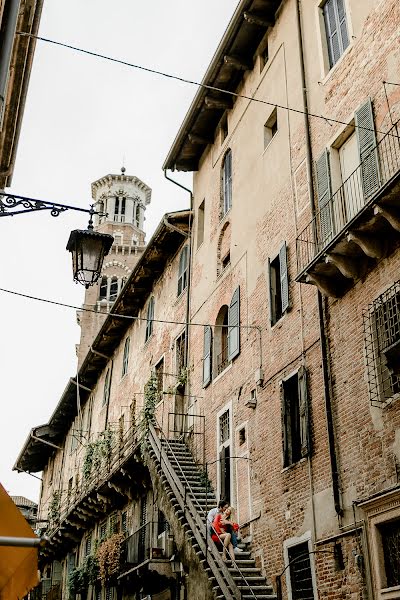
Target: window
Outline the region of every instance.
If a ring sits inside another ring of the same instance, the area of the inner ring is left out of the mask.
[[[399,369],[400,347],[400,280],[379,297],[365,310],[363,315],[365,339],[366,357],[370,398],[371,402],[378,405],[389,400],[395,395],[400,393],[400,374]]]
[[[197,228],[197,248],[199,248],[203,242],[204,240],[204,228],[205,206],[205,200],[203,200],[198,209]]]
[[[323,7],[325,25],[329,59],[329,63],[331,68],[334,66],[349,44],[348,30],[347,27],[345,5],[345,0],[327,0]]]
[[[221,218],[231,209],[232,203],[232,153],[230,149],[226,153],[224,157],[222,165],[221,180]]]
[[[225,270],[230,264],[230,251],[228,251],[228,252],[223,258],[221,262],[222,268],[222,270]]]
[[[177,295],[180,296],[182,292],[186,289],[188,280],[188,246],[185,246],[182,250],[180,256],[179,264],[178,281],[178,288]]]
[[[72,552],[69,552],[67,556],[67,574],[69,575],[74,568],[75,568],[76,560],[76,554]]]
[[[123,354],[122,369],[122,377],[123,377],[127,374],[128,370],[129,357],[130,343],[130,337],[128,336],[125,341]]]
[[[238,287],[233,294],[229,307],[224,304],[220,309],[216,321],[214,347],[213,342],[212,329],[208,326],[204,328],[203,369],[203,387],[206,387],[210,382],[213,376],[213,370],[216,375],[223,372],[232,360],[238,356],[240,352],[240,287]],[[213,355],[214,357],[214,370],[212,366]]]
[[[152,334],[153,330],[154,308],[154,297],[151,297],[148,304],[147,313],[147,318],[146,316],[147,321],[146,325],[145,342],[149,339]]]
[[[100,285],[99,300],[106,299],[107,297],[108,281],[107,277],[103,276],[101,280]]]
[[[282,382],[282,411],[284,467],[290,466],[309,454],[310,441],[309,443],[308,402],[306,378],[306,371],[302,366],[296,374]]]
[[[109,301],[114,302],[116,299],[118,295],[119,289],[118,278],[115,276],[111,278],[110,289],[109,297]]]
[[[107,522],[105,519],[100,525],[99,529],[99,533],[100,541],[104,541],[106,539],[107,535]]]
[[[116,196],[115,201],[114,221],[120,222],[124,222],[126,220],[125,219],[126,197],[117,197]]]
[[[400,586],[400,571],[399,567],[400,563],[400,519],[382,524],[378,528],[380,534],[382,551],[383,551],[383,563],[386,582],[385,583],[385,588],[391,588],[396,586]]]
[[[186,333],[184,330],[176,340],[175,345],[175,364],[176,374],[178,377],[186,365]]]
[[[162,358],[157,364],[155,367],[155,373],[157,381],[157,392],[158,398],[160,401],[163,399],[163,395],[164,371],[164,358]]]
[[[120,528],[120,524],[119,520],[118,515],[117,513],[112,513],[110,516],[110,533],[112,534],[119,533]]]
[[[269,59],[269,52],[268,39],[267,39],[263,48],[260,53],[260,72],[262,72]]]
[[[135,206],[135,223],[136,227],[140,228],[140,219],[141,215],[140,210],[140,205],[138,202]]]
[[[127,533],[128,531],[128,526],[127,511],[123,511],[121,515],[121,529],[122,533]]]
[[[270,319],[271,325],[274,325],[283,315],[289,308],[289,291],[288,280],[287,257],[287,252],[286,243],[283,243],[277,257],[273,260],[269,262],[269,276],[270,298]]]
[[[274,109],[264,126],[264,150],[268,146],[272,139],[276,134],[278,130],[277,115],[277,110],[275,107]]]
[[[291,546],[287,549],[289,566],[290,590],[290,594],[291,600],[314,600],[314,587],[308,543],[308,541]]]
[[[105,377],[103,392],[103,406],[109,403],[111,387],[111,368],[108,368]]]

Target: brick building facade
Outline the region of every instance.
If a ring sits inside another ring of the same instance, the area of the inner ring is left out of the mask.
[[[15,465],[30,471],[45,469],[41,505],[45,515],[55,489],[70,497],[62,515],[53,526],[52,541],[68,533],[80,545],[89,524],[98,540],[103,516],[130,505],[130,535],[151,520],[140,497],[148,493],[147,510],[166,516],[174,556],[181,564],[174,571],[165,545],[158,564],[145,570],[136,563],[111,586],[128,597],[160,597],[270,598],[277,594],[289,598],[400,598],[400,512],[399,335],[399,196],[400,148],[397,124],[400,108],[399,3],[394,0],[329,0],[325,2],[241,0],[164,163],[164,170],[194,171],[191,211],[166,215],[112,307],[115,313],[140,318],[132,323],[108,315],[80,368],[83,414],[76,416],[76,387],[68,387],[48,425],[34,435],[65,448],[77,419],[91,411],[90,439],[114,423],[122,437],[134,427],[132,449],[121,454],[118,470],[104,472],[108,490],[96,482],[84,506],[71,501],[72,489],[81,487],[87,442],[67,459],[30,439]],[[235,568],[224,564],[206,538],[203,512],[220,496],[227,497],[236,509],[246,547]],[[49,472],[53,460],[59,461],[60,480],[50,488]],[[54,541],[46,560],[57,557],[66,573],[66,560]],[[146,589],[150,572],[158,572],[159,591]],[[84,519],[92,500],[100,517]],[[153,422],[151,385],[157,398]]]

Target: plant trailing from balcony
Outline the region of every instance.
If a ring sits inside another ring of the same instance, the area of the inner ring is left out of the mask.
[[[158,380],[156,374],[152,373],[151,377],[146,384],[144,390],[144,404],[141,415],[140,430],[141,428],[141,441],[140,445],[143,456],[147,448],[147,439],[150,426],[155,424],[155,407],[159,399],[158,386]]]
[[[88,583],[92,585],[96,583],[99,578],[99,565],[97,557],[93,555],[88,555],[85,559],[83,564],[83,568],[87,578]]]
[[[188,367],[182,365],[177,376],[177,379],[174,390],[176,391],[180,390],[184,388],[188,380],[188,375],[189,371]]]
[[[68,577],[68,590],[70,598],[77,594],[85,593],[87,589],[88,585],[88,581],[86,573],[83,567],[75,567],[70,573]]]
[[[104,584],[108,582],[116,575],[120,572],[121,562],[121,544],[124,539],[124,535],[120,533],[116,533],[111,536],[100,544],[97,550],[97,558],[99,570],[99,575],[102,583]]]
[[[48,516],[50,521],[55,521],[60,515],[61,492],[57,490],[53,492],[48,511]]]
[[[99,470],[104,462],[109,462],[111,458],[114,436],[115,432],[110,429],[106,429],[98,436],[97,440],[90,442],[87,446],[83,466],[83,476],[86,480],[90,477],[91,473]]]

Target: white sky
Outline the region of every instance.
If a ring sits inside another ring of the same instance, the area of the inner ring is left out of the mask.
[[[188,195],[164,179],[161,167],[195,92],[195,87],[77,53],[38,41],[36,51],[11,192],[35,198],[82,206],[90,204],[90,183],[107,173],[118,173],[124,156],[127,174],[136,175],[152,188],[152,202],[147,210],[145,227],[148,239],[165,212],[188,207]],[[235,8],[237,0],[153,0],[149,2],[134,0],[45,0],[39,35],[195,80],[201,79]],[[2,407],[0,425],[0,481],[11,495],[24,495],[37,502],[40,483],[29,475],[12,473],[11,469],[31,427],[47,422],[67,383],[76,370],[75,344],[80,340],[74,310],[52,306],[0,292],[0,398]],[[70,256],[65,250],[70,230],[87,226],[87,215],[69,211],[55,218],[44,212],[0,219],[0,287],[76,305],[82,304],[84,288],[73,283]],[[176,174],[176,178],[190,187],[191,175]]]

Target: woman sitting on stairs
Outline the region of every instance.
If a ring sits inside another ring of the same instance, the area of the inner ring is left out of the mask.
[[[234,550],[231,539],[231,533],[227,532],[227,528],[231,526],[233,522],[229,521],[230,511],[228,515],[226,510],[222,513],[218,513],[215,517],[212,526],[213,531],[212,538],[215,543],[221,542],[223,547],[223,551],[222,558],[225,563],[227,559],[227,550],[228,550],[230,557],[233,562],[235,561],[235,557]]]

